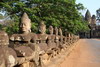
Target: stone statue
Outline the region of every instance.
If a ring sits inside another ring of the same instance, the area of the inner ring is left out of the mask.
[[[39,62],[39,53],[40,49],[38,45],[37,44],[37,39],[38,39],[36,34],[35,33],[31,33],[31,20],[29,19],[27,14],[25,13],[24,13],[21,19],[21,21],[19,26],[20,32],[19,34],[14,34],[10,37],[10,41],[13,42],[13,43],[14,44],[9,46],[12,47],[16,52],[18,57],[21,57],[23,59],[19,59],[18,64],[19,64],[23,63],[24,66],[24,63],[23,61],[27,60],[26,61],[32,60],[37,64],[35,65],[39,65],[38,60]]]
[[[21,24],[20,22],[19,28],[22,34],[23,33],[27,33],[31,32],[31,21],[26,13],[24,13],[21,19]]]
[[[17,41],[22,43],[20,44],[24,43],[28,43],[33,42],[31,43],[36,43],[36,41],[37,37],[35,33],[31,33],[31,20],[29,19],[27,14],[25,13],[24,13],[21,19],[20,26],[19,24],[20,34],[13,34],[10,38],[10,40],[16,42]]]
[[[24,13],[21,19],[20,26],[19,24],[20,34],[13,34],[10,38],[11,41],[15,41],[24,42],[30,43],[28,42],[36,43],[37,35],[35,33],[31,33],[31,20],[29,19],[27,14],[25,13]]]
[[[55,42],[57,46],[57,51],[56,51],[58,55],[60,52],[60,50],[59,45],[60,47],[59,40],[58,29],[56,26],[54,29],[55,38]]]
[[[16,53],[12,48],[8,47],[9,43],[9,38],[7,33],[3,31],[0,31],[0,67],[14,67],[12,66],[16,65],[17,61],[17,57]]]
[[[48,52],[47,40],[48,36],[45,32],[46,32],[46,24],[45,26],[44,21],[41,21],[39,27],[39,32],[41,33],[37,34],[39,43],[38,44],[40,48],[40,53],[39,51],[40,58],[42,65],[40,65],[44,67],[43,64],[46,64],[48,60],[48,56],[47,52]]]
[[[66,44],[64,42],[64,37],[62,33],[62,29],[60,27],[59,30],[59,46],[60,50],[62,50],[66,48]]]
[[[42,52],[43,50],[44,52],[47,51],[48,47],[46,43],[48,36],[45,32],[46,32],[46,24],[45,26],[44,21],[41,21],[39,26],[39,30],[40,34],[38,34],[39,45]]]
[[[56,26],[54,29],[55,37],[56,35],[55,39],[56,45],[59,46],[59,39],[58,32],[58,28]]]
[[[56,54],[55,51],[57,50],[57,46],[55,42],[55,35],[53,34],[54,30],[52,26],[49,26],[49,33],[47,42],[49,49],[48,53],[49,53],[50,56],[51,54],[50,58],[54,56]]]
[[[55,35],[53,33],[54,30],[52,26],[49,26],[49,33],[50,33],[48,37],[48,42],[47,42],[49,47],[51,48],[55,48],[56,47],[56,43],[54,42],[55,38]]]
[[[60,29],[59,27],[59,35],[62,36],[63,36],[62,31],[61,27]]]

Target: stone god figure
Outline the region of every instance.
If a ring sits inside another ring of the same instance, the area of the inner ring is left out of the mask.
[[[55,38],[55,35],[53,33],[54,30],[52,26],[49,26],[49,32],[50,34],[48,36],[48,41],[47,41],[49,48],[56,48],[56,43],[54,42]]]
[[[24,13],[21,19],[21,23],[19,25],[20,29],[19,27],[21,33],[30,33],[31,31],[31,21],[28,17],[26,13]]]
[[[21,21],[19,25],[20,33],[18,34],[14,34],[10,37],[10,41],[14,43],[9,46],[11,47],[16,51],[17,55],[17,57],[21,57],[22,59],[20,59],[19,58],[18,64],[19,64],[23,63],[22,66],[23,64],[24,66],[24,62],[32,60],[34,61],[36,65],[39,65],[38,61],[39,63],[39,54],[40,48],[38,46],[36,40],[37,42],[37,35],[36,34],[31,32],[31,21],[26,13],[24,13],[21,19]],[[26,64],[31,62],[29,62],[25,63]],[[24,59],[23,61],[23,57]]]
[[[37,34],[39,43],[38,43],[40,50],[40,52],[39,53],[42,64],[43,67],[44,67],[43,64],[45,65],[46,64],[48,60],[48,56],[47,52],[48,52],[47,40],[48,36],[45,32],[46,32],[46,24],[45,26],[44,21],[41,21],[39,26],[39,30],[40,34]]]
[[[58,34],[58,32],[59,32],[57,27],[55,27],[54,30],[55,40],[54,40],[57,46],[57,48],[56,53],[59,54],[60,52],[60,47],[59,49],[60,44],[59,40],[60,38]]]
[[[39,26],[39,30],[40,34],[38,34],[39,45],[41,50],[41,51],[45,51],[46,52],[48,48],[47,44],[46,43],[48,36],[45,32],[46,32],[46,24],[45,26],[44,21],[41,21]]]
[[[58,32],[58,28],[56,26],[54,29],[55,37],[56,35],[55,39],[56,45],[59,46],[59,39]]]
[[[57,46],[55,42],[55,35],[53,34],[54,30],[52,26],[49,26],[49,33],[48,37],[47,44],[49,48],[48,54],[50,55],[50,58],[55,56],[56,54]]]
[[[12,48],[8,47],[9,43],[9,38],[7,33],[3,31],[0,31],[0,67],[12,67],[16,65],[17,61],[17,57],[16,53]]]
[[[64,39],[65,41],[65,36],[63,36],[62,31],[62,30],[63,29],[59,28],[59,39],[60,43],[59,41],[60,46],[59,46],[61,50],[64,49],[66,49],[66,45]]]
[[[20,41],[25,42],[30,43],[28,42],[36,43],[37,35],[35,33],[31,33],[31,20],[29,19],[27,14],[25,13],[24,13],[21,19],[21,21],[19,25],[20,33],[21,34],[13,34],[10,38],[11,41],[17,41],[22,42]]]

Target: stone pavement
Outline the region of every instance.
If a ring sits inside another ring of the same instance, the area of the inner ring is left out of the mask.
[[[66,57],[65,61],[58,66],[59,67],[100,67],[100,40],[94,39],[82,39],[81,41],[80,39],[80,44],[76,46],[76,47],[71,53],[68,57]]]

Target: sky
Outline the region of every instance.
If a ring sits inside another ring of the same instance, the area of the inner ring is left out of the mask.
[[[100,0],[76,0],[76,3],[82,3],[84,7],[88,9],[90,11],[91,15],[96,15],[96,10],[100,8]],[[86,11],[85,9],[83,12],[82,10],[82,14],[85,15]]]

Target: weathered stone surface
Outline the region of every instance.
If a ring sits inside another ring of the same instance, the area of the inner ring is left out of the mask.
[[[26,46],[18,46],[20,47],[16,47],[15,50],[17,54],[18,57],[28,57],[32,55],[33,51],[30,47]]]
[[[49,31],[50,35],[49,33],[47,43],[49,48],[52,49],[56,48],[57,46],[54,40],[55,40],[55,36],[56,37],[53,33],[54,30],[52,26],[49,27]]]
[[[10,38],[11,41],[17,42],[28,43],[33,42],[31,43],[36,43],[37,37],[38,36],[34,33],[29,33],[25,34],[13,34]]]
[[[20,66],[22,66],[25,67],[23,66],[27,67],[26,64],[28,64],[24,62],[28,62],[29,64],[30,61],[34,62],[38,67],[39,63],[39,53],[40,49],[38,45],[35,43],[37,43],[37,39],[38,39],[36,34],[35,33],[31,33],[31,25],[30,20],[27,15],[28,14],[24,13],[21,19],[21,22],[19,26],[20,30],[20,34],[13,34],[10,38],[11,42],[12,42],[14,43],[10,45],[12,46],[13,44],[13,47],[12,48],[16,51],[18,59],[17,60],[18,65],[21,64],[23,64]]]
[[[41,34],[36,35],[38,36],[39,44],[38,44],[41,50],[47,51],[48,47],[46,43],[46,41],[48,37],[49,36],[45,33],[46,29],[46,26],[42,20],[40,23],[39,29],[40,33]]]
[[[67,46],[70,46],[71,47],[73,43],[77,41],[79,37],[72,35],[68,33],[68,35],[66,36],[64,36],[62,31],[60,27],[59,30],[56,26],[53,30],[53,28],[51,25],[49,28],[49,34],[46,34],[46,24],[45,26],[44,21],[41,21],[39,26],[39,30],[40,34],[36,34],[31,32],[31,22],[30,24],[31,20],[27,17],[29,16],[25,13],[24,13],[21,19],[20,26],[19,24],[20,32],[19,34],[14,34],[10,36],[10,37],[9,39],[8,36],[5,32],[1,31],[3,32],[0,31],[0,61],[1,59],[0,63],[0,67],[14,67],[12,66],[17,67],[43,67],[49,63],[52,59],[57,57],[58,53],[60,55],[62,51],[66,51]],[[10,39],[10,43],[9,45],[9,40]]]
[[[16,59],[17,57],[15,51],[11,48],[8,47],[9,43],[9,39],[7,33],[6,33],[2,31],[0,31],[0,67],[11,67],[15,65],[16,63]]]
[[[21,19],[21,21],[19,27],[21,33],[27,33],[31,32],[31,21],[26,13],[24,13]]]
[[[9,38],[7,34],[8,33],[3,32],[5,31],[0,31],[0,45],[8,45],[9,43]]]

